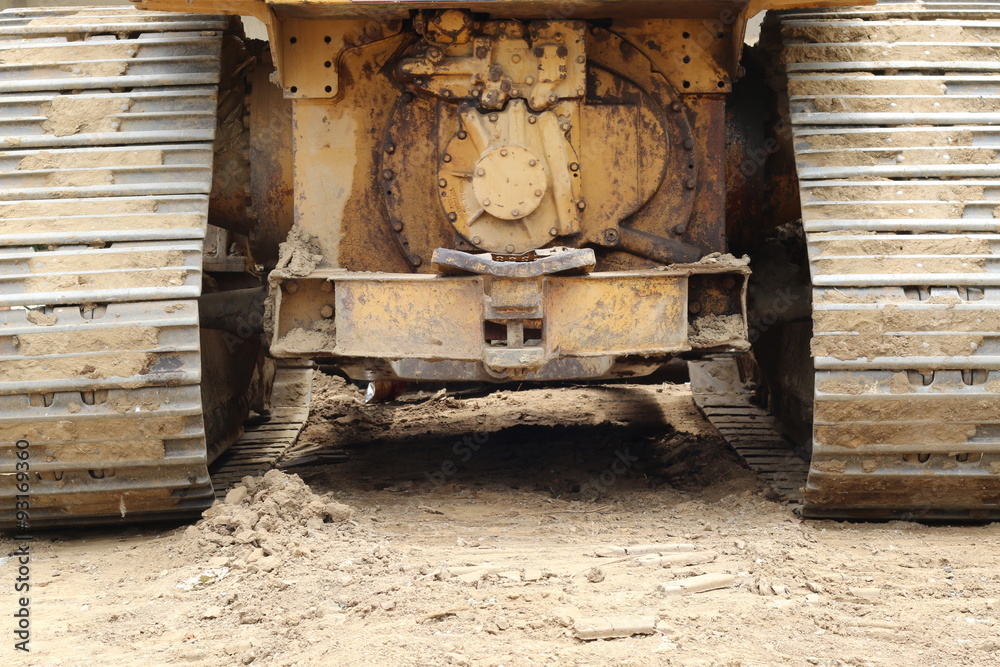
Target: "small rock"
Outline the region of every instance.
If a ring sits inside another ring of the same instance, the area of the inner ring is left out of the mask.
[[[225,497],[225,503],[231,505],[239,505],[248,497],[248,490],[243,486],[237,486],[230,490]]]
[[[219,568],[227,566],[230,564],[230,558],[223,556],[217,556],[219,557],[214,557],[209,560],[209,566],[215,568]]]
[[[396,608],[396,602],[390,599],[388,600],[384,600],[380,602],[380,607],[385,611],[390,611]]]
[[[510,581],[517,582],[521,581],[521,575],[519,571],[515,570],[505,571],[497,573],[497,576],[502,579]]]
[[[522,575],[522,581],[537,581],[542,579],[543,575],[542,571],[537,569],[525,569]]]
[[[586,576],[587,581],[591,583],[602,583],[605,579],[605,574],[603,570],[598,567],[594,567],[587,571]]]
[[[220,617],[224,611],[218,606],[210,606],[201,613],[200,618],[203,619],[214,619]]]
[[[883,593],[882,588],[866,588],[852,587],[848,589],[850,594],[856,597],[869,600],[875,600],[881,598]]]
[[[806,582],[806,586],[811,592],[819,594],[824,592],[823,587],[819,584],[815,582]]]

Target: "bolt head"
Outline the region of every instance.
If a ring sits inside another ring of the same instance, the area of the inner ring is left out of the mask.
[[[685,184],[685,187],[690,190],[696,189],[695,188],[697,184],[695,180],[693,179],[688,179]]]
[[[476,169],[476,175],[481,177],[485,175],[485,173],[486,173],[484,168],[481,167]]]
[[[296,293],[299,289],[299,283],[295,280],[284,283],[283,286],[286,292],[292,294]]]
[[[328,281],[323,281],[320,286],[321,291],[329,293],[333,291],[333,284]]]
[[[579,210],[584,210],[586,207],[586,202],[583,200],[579,200],[576,205]]]
[[[438,183],[439,187],[443,188],[447,187],[447,180],[442,178],[443,179],[439,179]]]
[[[686,230],[686,224],[681,223],[674,226],[673,231],[677,234],[683,234]]]
[[[396,149],[396,145],[392,143],[388,143],[385,147],[385,152],[389,154],[394,154]]]
[[[390,169],[387,169],[383,171],[383,178],[388,181],[388,180],[392,180],[394,176],[394,172]]]
[[[512,244],[508,244],[505,249],[507,253],[513,253],[515,250],[515,246]]]
[[[490,113],[492,114],[489,114],[489,120],[492,122],[497,122],[498,118],[498,114],[494,113]]]
[[[467,132],[463,130],[462,130],[457,133],[458,140],[459,139],[464,141],[467,137]]]
[[[481,204],[485,207],[489,206],[491,202],[492,201],[488,199],[484,199]]]
[[[503,157],[507,156],[508,155],[508,151],[505,149],[501,149],[500,151],[500,155]]]
[[[694,147],[694,142],[693,140],[689,138],[684,141],[684,148],[687,150],[692,150]]]
[[[543,193],[542,190],[538,189],[537,188],[534,192],[534,195],[537,197],[541,197]]]
[[[479,245],[483,242],[482,241],[481,237],[477,236],[476,236],[472,238],[472,243],[475,245]]]
[[[681,105],[680,103],[675,101],[670,106],[671,110],[675,112],[680,112],[681,110]]]
[[[535,124],[537,121],[537,117],[533,116],[529,116],[528,119],[529,124]]]
[[[452,157],[447,153],[442,156],[442,161],[446,163],[450,163],[452,161]]]
[[[558,229],[555,227],[553,227],[549,229],[549,235],[555,237],[553,236],[558,236]]]
[[[512,214],[516,217],[520,215],[520,213],[518,209],[513,209],[512,212]]]
[[[537,163],[538,162],[534,159],[530,159],[528,164],[530,165],[528,166],[534,167]]]
[[[569,165],[572,172],[573,171],[578,171],[580,167],[578,163],[574,162]]]
[[[457,215],[455,212],[451,212],[447,214],[447,219],[451,222],[455,222],[457,219]]]
[[[558,100],[558,96],[553,93],[548,96],[548,98],[549,102],[554,103]]]
[[[414,267],[418,267],[422,264],[422,260],[420,256],[415,254],[410,256],[410,262]]]
[[[329,305],[323,305],[320,310],[321,316],[326,319],[332,318],[334,311],[333,307]]]

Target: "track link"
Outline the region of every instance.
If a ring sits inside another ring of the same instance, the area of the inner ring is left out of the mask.
[[[0,304],[0,315],[0,529],[15,528],[15,441],[30,442],[30,527],[172,518],[197,514],[214,500],[208,472],[200,390],[201,370],[197,297],[201,294],[203,240],[206,234],[220,49],[226,18],[110,9],[23,9],[0,12]]]
[[[813,289],[813,354],[816,370],[812,455],[802,513],[816,517],[986,520],[1000,516],[1000,276],[1000,159],[1000,71],[1000,5],[993,3],[883,3],[870,7],[785,12],[774,27],[780,32],[780,61],[785,72]]]

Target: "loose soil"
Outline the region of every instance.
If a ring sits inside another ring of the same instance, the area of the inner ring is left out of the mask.
[[[194,525],[66,531],[36,535],[31,573],[32,654],[15,654],[8,629],[0,653],[7,665],[443,665],[994,665],[1000,653],[996,623],[1000,592],[1000,525],[930,526],[901,522],[874,524],[802,521],[746,468],[695,410],[685,385],[556,386],[513,391],[407,392],[394,402],[365,405],[363,389],[321,374],[317,380],[314,415],[293,458],[299,462],[348,455],[343,463],[293,467],[244,481]],[[15,562],[0,557],[1,618],[12,619]],[[613,627],[637,628],[649,634],[595,641],[576,639],[576,629]],[[672,580],[714,574],[715,590],[680,595]],[[690,545],[681,552],[611,549],[651,544]],[[15,549],[13,540],[0,537],[0,556]]]

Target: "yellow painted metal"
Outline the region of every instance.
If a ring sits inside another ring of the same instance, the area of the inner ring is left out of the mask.
[[[401,359],[484,361],[499,359],[508,366],[524,365],[534,370],[549,361],[560,359],[635,355],[663,357],[692,349],[688,325],[688,293],[690,276],[732,276],[735,293],[740,294],[748,271],[745,267],[690,265],[662,271],[605,272],[578,276],[556,275],[517,279],[486,276],[442,276],[411,274],[376,274],[323,270],[302,277],[272,276],[276,323],[271,352],[278,357],[319,356]],[[492,337],[486,328],[489,322],[505,324],[508,336]],[[731,343],[730,338],[715,341],[701,337],[698,348]],[[746,315],[740,298],[733,313],[742,321]],[[537,330],[542,337],[532,341],[529,331]]]

